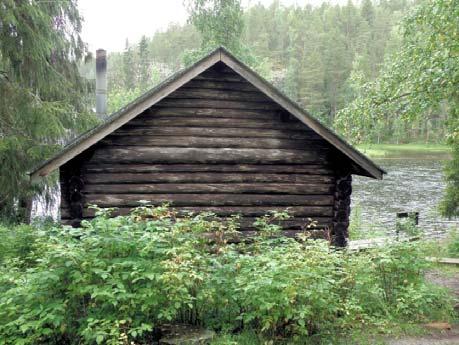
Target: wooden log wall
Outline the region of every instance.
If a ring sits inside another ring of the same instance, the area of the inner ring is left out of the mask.
[[[348,238],[348,231],[351,207],[350,209],[352,188],[352,177],[350,173],[346,172],[341,172],[336,178],[335,201],[333,211],[333,225],[331,229],[331,241],[335,246],[342,247],[347,246]]]
[[[75,217],[89,218],[95,215],[86,205],[95,204],[101,207],[118,207],[118,214],[126,214],[142,200],[148,200],[153,206],[168,202],[181,211],[211,211],[222,217],[237,213],[242,214],[244,230],[253,230],[253,220],[273,209],[278,211],[290,208],[293,217],[282,224],[286,231],[303,231],[311,218],[317,221],[318,227],[331,229],[337,221],[336,186],[335,151],[321,137],[287,113],[235,73],[224,67],[218,66],[203,73],[95,145],[93,155],[80,164],[81,192],[84,203],[81,214],[74,211],[68,202],[63,202],[61,212],[63,221],[74,221]],[[68,199],[69,178],[67,172],[61,177],[64,199]]]

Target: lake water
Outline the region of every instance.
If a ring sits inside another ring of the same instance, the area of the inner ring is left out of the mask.
[[[419,212],[419,227],[425,232],[433,236],[441,236],[450,229],[459,226],[459,219],[448,220],[440,216],[438,209],[438,205],[444,193],[445,185],[443,171],[444,159],[429,157],[417,157],[409,158],[399,158],[374,160],[388,172],[382,181],[358,176],[353,176],[353,186],[352,203],[354,219],[359,218],[365,231],[381,231],[385,233],[394,233],[395,229],[396,212]]]

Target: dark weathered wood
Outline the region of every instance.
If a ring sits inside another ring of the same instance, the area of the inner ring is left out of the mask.
[[[194,78],[196,80],[206,80],[215,81],[234,82],[246,82],[243,78],[233,73],[227,74],[218,73],[217,71],[205,71],[199,75]]]
[[[224,183],[205,183],[207,184],[195,183],[190,184],[184,183],[150,184],[135,184],[117,183],[115,184],[97,184],[87,185],[84,190],[85,193],[98,194],[120,194],[125,193],[129,194],[133,193],[144,194],[179,193],[196,193],[219,194],[223,193],[234,194],[293,194],[307,194],[311,195],[332,193],[334,185],[330,184],[290,184],[280,183],[276,184],[270,183],[234,183],[230,184]]]
[[[81,221],[83,218],[83,212],[85,204],[85,198],[82,190],[84,189],[85,183],[83,179],[83,166],[91,157],[93,153],[93,150],[88,150],[79,155],[74,159],[68,162],[61,167],[59,176],[61,188],[61,204],[68,209],[71,220],[70,224],[73,226],[79,226]]]
[[[310,229],[323,228],[332,224],[332,217],[316,217],[314,218],[308,217],[306,218],[290,218],[286,220],[278,221],[274,221],[271,223],[281,226],[285,230],[291,229],[304,230]],[[257,229],[257,226],[254,224],[257,218],[248,217],[244,217],[239,220],[240,227],[242,231],[249,231],[247,230]]]
[[[238,174],[232,173],[216,173],[208,172],[180,173],[105,173],[101,174],[97,173],[88,173],[84,175],[85,182],[95,184],[124,183],[251,183],[260,182],[269,183],[304,183],[302,184],[323,183],[328,184],[334,182],[334,177],[330,176],[294,174],[284,174],[242,173]]]
[[[101,207],[132,207],[141,205],[141,200],[147,201],[154,205],[159,205],[168,202],[173,206],[271,206],[314,206],[333,205],[334,199],[332,195],[264,195],[242,194],[112,194],[114,195],[86,194],[86,203],[95,204]]]
[[[175,136],[171,137],[151,136],[143,136],[141,141],[138,137],[132,136],[109,136],[101,141],[103,144],[115,146],[147,146],[170,147],[184,147],[207,148],[253,148],[276,149],[311,149],[311,147],[315,147],[323,149],[329,148],[319,141],[313,140],[309,140],[266,138],[215,138],[192,136]]]
[[[94,161],[111,163],[115,162],[132,163],[228,163],[260,163],[264,164],[285,163],[314,163],[326,161],[326,154],[320,151],[312,152],[300,150],[284,149],[263,149],[209,148],[155,148],[140,146],[126,146],[122,148],[108,148],[101,150],[96,150],[93,159]]]
[[[106,163],[92,162],[85,165],[84,170],[89,173],[156,173],[189,172],[187,173],[202,172],[241,173],[254,173],[273,174],[271,173],[282,174],[320,175],[324,176],[333,175],[333,169],[327,165],[321,164],[313,165],[315,164],[301,165],[303,164],[291,165],[287,164],[283,165],[244,164],[214,164],[210,165],[204,164],[128,164]]]
[[[248,91],[222,90],[210,89],[199,89],[183,87],[169,95],[168,98],[175,99],[194,99],[221,100],[232,100],[246,102],[246,101],[257,102],[263,102],[268,103],[273,102],[264,95],[258,91],[254,92]]]
[[[286,220],[276,221],[272,221],[272,223],[281,226],[285,230],[289,229],[308,230],[320,229],[322,228],[331,226],[332,222],[332,217],[327,217],[318,216],[314,217],[293,217]],[[240,231],[248,231],[256,229],[260,227],[254,224],[257,220],[257,217],[240,217],[237,221],[240,227],[239,228]],[[88,210],[88,212],[85,212],[85,219],[89,219],[94,217],[94,210]],[[62,213],[62,219],[72,219],[71,215],[65,210]],[[118,211],[114,211],[111,216],[116,216],[121,213]],[[221,221],[226,224],[226,219],[222,217]],[[185,216],[185,213],[180,215]],[[219,218],[215,218],[216,221]],[[213,220],[214,218],[209,219]]]
[[[261,102],[241,101],[218,100],[206,99],[178,99],[166,98],[156,104],[157,107],[169,107],[204,108],[208,108],[223,109],[227,108],[232,109],[259,109],[272,110],[281,109],[274,103]]]
[[[319,227],[315,229],[289,230],[283,230],[278,235],[290,238],[293,238],[297,239],[302,237],[300,236],[305,236],[311,238],[316,238],[326,239],[327,235],[325,234],[328,233]],[[252,237],[259,235],[259,232],[254,230],[250,230],[246,231],[242,231],[232,237],[234,238],[228,242],[239,242]],[[211,236],[208,237],[211,238]]]
[[[159,117],[166,117],[170,118],[177,117],[184,117],[186,116],[191,117],[196,116],[205,117],[228,118],[258,119],[269,120],[275,120],[280,118],[279,111],[277,110],[264,110],[232,109],[199,108],[177,108],[171,107],[163,108],[153,107],[137,117],[138,118],[143,118],[152,116]]]
[[[127,126],[111,134],[111,136],[125,135],[142,136],[146,135],[165,136],[190,136],[213,137],[238,137],[255,138],[259,137],[274,138],[307,139],[311,138],[316,136],[312,132],[281,129],[280,130],[272,129],[234,128],[222,128],[200,127],[169,127],[147,128],[134,128],[131,126]]]
[[[231,82],[219,80],[194,79],[183,86],[190,88],[204,89],[223,90],[230,90],[259,92],[255,87],[250,84],[246,82],[234,82],[236,81]]]
[[[156,128],[163,127],[202,127],[206,128],[208,127],[241,128],[277,129],[282,129],[296,131],[304,131],[303,125],[299,123],[282,123],[278,121],[270,120],[246,119],[218,118],[194,117],[157,118],[153,116],[147,118],[134,119],[124,128],[141,127],[152,127]]]
[[[334,245],[339,247],[343,247],[347,246],[349,221],[350,217],[350,210],[352,187],[352,177],[349,172],[343,171],[345,172],[339,172],[336,181],[336,185],[334,199],[334,208],[333,224],[331,234],[331,240]]]
[[[364,174],[370,177],[381,179],[385,171],[371,161],[364,155],[355,149],[309,114],[297,104],[284,96],[282,93],[260,77],[246,66],[240,63],[232,56],[223,52],[221,55],[221,61],[236,72],[239,75],[252,84],[274,101],[286,111],[294,116],[313,130],[320,135],[346,157],[344,161],[352,162],[363,169],[355,173]]]
[[[350,167],[347,158],[337,152],[325,139],[287,112],[233,72],[221,65],[194,79],[99,141],[93,148],[95,152],[92,158],[80,166],[82,182],[79,198],[83,201],[80,219],[91,219],[95,211],[88,208],[89,204],[120,208],[112,215],[127,214],[144,200],[155,206],[170,203],[180,217],[190,212],[211,212],[218,217],[227,217],[234,214],[241,215],[241,236],[252,236],[256,229],[253,224],[256,218],[273,211],[281,211],[289,207],[293,218],[277,222],[284,230],[283,234],[289,236],[315,232],[307,227],[311,218],[317,222],[317,230],[323,238],[330,230],[333,241],[339,245],[347,233],[349,197],[344,187],[342,171]],[[61,208],[63,221],[72,220],[74,212],[66,201]]]
[[[171,208],[179,214],[179,216],[188,213],[198,214],[206,212],[211,212],[222,217],[228,217],[234,215],[242,215],[248,217],[258,217],[266,215],[273,211],[280,212],[287,211],[292,217],[309,217],[313,218],[320,217],[333,217],[333,211],[331,206],[294,206],[288,207],[266,206],[202,206],[198,207],[189,207]],[[121,207],[114,211],[112,215],[128,215],[132,210],[132,208]],[[90,208],[85,208],[83,211],[83,218],[90,218],[95,216],[95,210]],[[70,218],[70,213],[68,207],[62,207],[61,211],[64,218]]]
[[[138,98],[135,102],[131,103],[124,108],[116,115],[107,119],[103,126],[98,127],[97,129],[77,138],[71,145],[69,145],[58,154],[50,159],[44,164],[31,173],[31,179],[35,180],[48,174],[55,169],[58,168],[84,151],[89,149],[100,140],[134,118],[183,85],[211,67],[221,60],[221,54],[210,54],[202,59],[200,62],[184,70],[173,78],[169,79],[162,83],[160,87],[155,88],[148,92],[148,94]]]

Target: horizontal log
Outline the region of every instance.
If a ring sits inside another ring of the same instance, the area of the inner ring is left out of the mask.
[[[329,147],[323,141],[319,140],[266,138],[216,138],[192,136],[175,136],[169,137],[148,135],[143,137],[129,136],[109,136],[100,141],[101,143],[111,146],[143,146],[176,147],[214,148],[252,148],[275,149],[289,149],[310,150],[314,148],[326,149]]]
[[[310,195],[317,194],[331,194],[334,189],[334,185],[330,184],[311,184],[259,183],[233,183],[229,184],[221,183],[205,183],[207,184],[195,183],[190,184],[184,183],[150,184],[133,184],[120,183],[116,184],[91,184],[84,187],[84,193],[88,194],[129,194],[133,193],[140,194],[188,193],[195,193],[218,194],[224,193],[231,194],[297,194],[302,195],[306,194]]]
[[[142,200],[147,201],[153,205],[159,205],[169,202],[173,207],[188,206],[318,206],[333,205],[334,196],[328,195],[284,195],[232,194],[112,194],[103,195],[99,194],[87,194],[85,197],[86,204],[94,204],[103,207],[133,207],[142,205]]]
[[[124,135],[142,136],[144,135],[167,136],[189,136],[212,137],[251,137],[255,138],[259,137],[272,138],[279,138],[302,139],[316,138],[318,136],[314,132],[305,130],[268,129],[259,128],[255,129],[251,128],[222,128],[200,127],[167,127],[145,128],[138,127],[136,128],[129,125],[122,127],[109,135],[111,136]]]
[[[334,183],[334,177],[330,176],[316,175],[290,174],[249,173],[223,173],[201,172],[181,173],[178,172],[174,173],[88,173],[83,176],[85,183],[89,184],[132,183],[225,183],[248,183],[252,182],[280,183],[310,184],[317,183],[329,184]]]
[[[309,238],[318,239],[327,239],[327,234],[326,236],[327,231],[320,227],[313,229],[304,229],[284,230],[279,233],[280,236],[297,239],[304,235],[309,236]],[[233,235],[228,239],[228,243],[236,243],[245,241],[259,235],[259,232],[255,230],[250,229],[246,231],[242,231],[237,234]],[[209,233],[208,236],[212,240],[212,233]]]
[[[299,164],[303,163],[320,162],[326,161],[326,152],[319,151],[313,152],[301,150],[283,149],[248,149],[226,148],[174,148],[135,146],[126,146],[122,148],[100,148],[96,150],[91,160],[96,162],[143,163],[249,163],[266,163],[270,164],[279,163],[295,163]]]
[[[284,174],[325,175],[334,175],[334,171],[331,167],[324,165],[288,165],[236,164],[213,164],[209,165],[205,164],[116,164],[94,162],[85,164],[84,168],[87,173],[160,173],[184,172],[188,173],[199,172],[246,173],[250,172],[267,174],[271,173]]]
[[[303,230],[309,229],[322,228],[326,226],[330,226],[332,223],[332,219],[329,217],[316,217],[313,219],[308,217],[306,218],[290,218],[286,220],[278,221],[273,221],[272,223],[280,226],[284,229],[299,229],[297,230],[305,229]],[[253,229],[259,228],[253,224],[257,221],[257,218],[249,217],[244,217],[239,220],[240,227],[242,231],[247,231]]]
[[[238,101],[223,100],[201,99],[175,99],[167,97],[156,104],[157,107],[174,107],[197,108],[204,108],[227,109],[255,109],[276,110],[280,110],[279,106],[273,102],[260,102]]]
[[[328,227],[328,224],[321,225],[321,224],[314,228],[306,229],[302,228],[294,223],[286,223],[284,227],[285,230],[280,231],[279,235],[290,238],[298,238],[305,235],[315,239],[319,238],[326,239],[327,237],[325,229]],[[253,225],[247,224],[242,224],[239,232],[235,234],[228,235],[227,238],[228,243],[232,243],[239,242],[243,241],[259,235],[259,230],[255,229]],[[75,221],[70,218],[61,217],[61,224],[66,225],[71,225]],[[214,233],[210,232],[204,235],[211,240],[215,237]]]
[[[271,211],[280,212],[287,211],[292,217],[308,217],[312,218],[319,217],[332,217],[333,213],[333,209],[332,206],[304,206],[282,207],[244,206],[222,206],[218,207],[210,206],[203,206],[199,207],[190,207],[170,208],[180,215],[188,213],[198,214],[206,212],[211,212],[222,217],[228,217],[234,215],[240,215],[248,217],[258,217],[270,214]],[[132,208],[124,208],[122,207],[117,209],[113,213],[113,215],[128,215],[132,210]],[[83,217],[90,218],[95,216],[95,210],[91,208],[85,208],[83,211]],[[70,218],[70,214],[68,208],[61,205],[61,215],[67,218]]]
[[[134,119],[129,122],[129,124],[124,126],[125,129],[142,126],[143,127],[209,127],[240,128],[252,128],[275,129],[283,129],[297,131],[310,131],[306,126],[301,123],[287,122],[283,123],[283,122],[271,120],[249,119],[216,118],[202,117],[175,117],[171,118],[163,117],[159,118],[152,116],[147,118],[145,117]]]
[[[234,82],[247,82],[242,77],[234,73],[220,73],[216,71],[213,71],[209,70],[202,73],[194,78],[196,80],[208,80],[215,81]]]
[[[280,119],[279,110],[264,110],[230,109],[200,108],[172,108],[174,107],[162,108],[153,107],[136,117],[138,118],[142,118],[154,115],[154,116],[158,117],[162,116],[173,117],[198,116],[205,117],[203,116],[221,118],[235,118],[258,119],[269,119],[276,120]]]
[[[193,79],[184,85],[184,87],[190,88],[207,89],[226,90],[249,91],[256,91],[260,92],[259,90],[249,83],[244,81],[242,82],[233,81],[233,82],[217,80]]]
[[[259,91],[254,92],[250,91],[223,90],[211,89],[201,89],[181,87],[169,95],[168,94],[168,98],[177,99],[205,99],[222,100],[226,100],[258,102],[272,102],[269,98]]]

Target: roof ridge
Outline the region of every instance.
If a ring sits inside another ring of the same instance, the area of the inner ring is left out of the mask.
[[[360,167],[369,176],[380,179],[386,172],[360,152],[354,148],[338,135],[322,124],[299,105],[238,59],[223,46],[219,46],[191,65],[173,74],[157,85],[109,116],[106,121],[82,134],[71,141],[61,150],[53,156],[35,168],[30,174],[32,180],[45,176],[68,161],[84,151],[156,103],[170,94],[201,73],[205,71],[219,62],[223,63],[250,83],[272,100],[293,115],[327,141]]]

